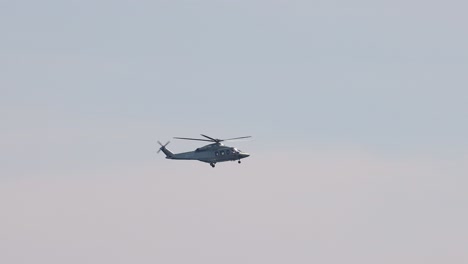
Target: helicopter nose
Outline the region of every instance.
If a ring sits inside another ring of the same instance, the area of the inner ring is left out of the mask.
[[[250,154],[246,153],[241,153],[239,154],[241,158],[245,158],[250,156]]]

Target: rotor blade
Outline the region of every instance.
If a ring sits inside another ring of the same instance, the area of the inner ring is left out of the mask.
[[[219,139],[215,139],[211,137],[201,134],[201,136],[205,137],[212,140],[212,141],[219,142],[220,140]]]
[[[245,137],[241,137],[226,139],[222,139],[222,141],[233,140],[240,139],[251,138],[251,136],[243,136]]]
[[[176,139],[190,140],[199,141],[213,142],[213,140],[199,139],[190,138],[174,137]]]
[[[163,145],[161,145],[163,144],[159,141],[156,142],[162,147],[158,149],[157,153],[159,154]]]

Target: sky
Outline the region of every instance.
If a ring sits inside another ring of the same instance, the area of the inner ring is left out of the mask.
[[[260,0],[244,1],[122,1],[10,1],[0,0],[0,233],[0,262],[13,264],[34,263],[270,263],[468,263],[468,224],[468,137],[468,39],[466,11],[468,4],[462,1],[343,1]],[[196,142],[176,140],[172,137],[196,137],[201,133],[219,138],[253,135],[253,140],[228,144],[252,154],[240,164],[234,162],[218,163],[215,169],[202,162],[165,160],[163,153],[157,154],[157,141],[172,141],[167,147],[174,152],[190,151],[201,145]]]

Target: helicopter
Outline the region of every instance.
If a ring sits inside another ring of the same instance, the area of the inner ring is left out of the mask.
[[[170,141],[163,145],[159,140],[158,142],[161,146],[158,151],[158,154],[161,150],[166,156],[166,159],[181,160],[197,160],[202,162],[209,163],[214,169],[216,162],[234,161],[238,160],[238,163],[241,163],[241,159],[246,158],[250,156],[250,154],[241,151],[236,148],[227,146],[221,143],[225,141],[249,138],[252,136],[247,136],[234,138],[224,139],[218,139],[210,137],[206,135],[200,134],[207,139],[205,139],[174,137],[174,139],[190,140],[197,141],[214,142],[210,144],[199,148],[194,151],[179,153],[173,153],[166,148]]]

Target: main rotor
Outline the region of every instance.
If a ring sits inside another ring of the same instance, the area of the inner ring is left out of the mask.
[[[252,136],[236,137],[237,138],[222,139],[218,139],[210,137],[206,135],[201,134],[201,136],[205,137],[206,139],[187,138],[179,137],[173,137],[176,139],[190,140],[199,141],[212,142],[216,143],[220,143],[226,141],[242,139],[249,138]]]

